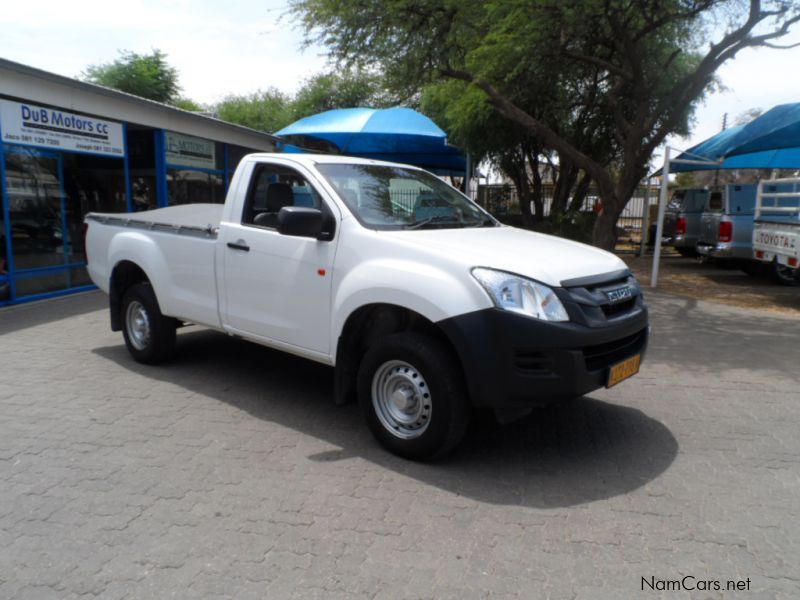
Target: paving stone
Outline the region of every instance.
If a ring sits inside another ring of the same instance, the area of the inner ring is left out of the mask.
[[[119,334],[109,331],[105,297],[91,294],[0,311],[0,598],[204,598],[626,598],[642,596],[641,577],[671,580],[685,576],[752,581],[746,598],[800,598],[800,408],[797,373],[800,320],[651,293],[652,342],[640,375],[616,387],[547,409],[504,427],[479,421],[454,455],[432,464],[415,464],[387,454],[372,441],[355,406],[336,407],[331,401],[332,377],[330,369],[194,327],[179,332],[179,357],[170,365],[147,368],[130,360]],[[728,598],[696,592],[647,592],[651,597]]]

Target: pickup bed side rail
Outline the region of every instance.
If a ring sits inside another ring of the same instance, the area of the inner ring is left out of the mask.
[[[150,221],[128,217],[107,216],[90,213],[84,219],[95,221],[104,224],[152,231],[156,231],[212,239],[216,239],[218,232],[218,228],[210,224],[204,227],[181,225],[175,225]]]

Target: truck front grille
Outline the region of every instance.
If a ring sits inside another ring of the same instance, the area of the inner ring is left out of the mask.
[[[612,321],[623,319],[642,310],[644,306],[639,285],[635,278],[628,271],[621,274],[611,274],[609,279],[584,283],[576,282],[561,289],[557,292],[564,303],[572,320],[590,327],[602,327],[608,325]],[[568,284],[573,282],[564,282]]]
[[[601,309],[607,318],[614,318],[631,312],[635,306],[636,302],[636,298],[630,298],[632,299],[616,304],[611,304],[603,305]]]

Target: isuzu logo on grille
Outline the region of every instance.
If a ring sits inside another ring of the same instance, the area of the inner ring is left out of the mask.
[[[628,287],[621,288],[605,292],[606,295],[610,303],[615,304],[629,299],[633,296],[633,292],[632,288]]]

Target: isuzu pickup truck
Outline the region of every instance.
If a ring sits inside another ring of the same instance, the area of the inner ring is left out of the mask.
[[[406,165],[325,155],[254,154],[243,158],[234,176],[224,205],[192,204],[126,214],[90,214],[86,217],[88,268],[93,281],[110,296],[111,329],[122,330],[129,353],[140,363],[158,363],[173,357],[178,326],[201,325],[335,367],[334,399],[340,404],[357,397],[373,435],[389,450],[412,459],[426,459],[444,454],[462,439],[473,407],[493,408],[502,422],[554,401],[582,395],[604,386],[612,386],[637,372],[648,341],[648,314],[639,286],[623,262],[611,253],[567,240],[504,226],[459,192],[426,171]]]

